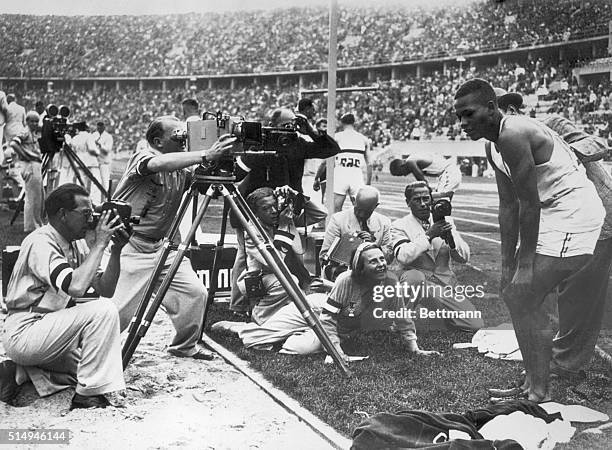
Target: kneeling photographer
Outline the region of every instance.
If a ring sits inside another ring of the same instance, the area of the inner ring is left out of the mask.
[[[77,386],[70,408],[106,407],[110,404],[103,394],[125,389],[121,359],[118,309],[109,301],[97,297],[101,295],[112,296],[115,291],[120,271],[120,255],[129,238],[124,225],[116,210],[102,212],[96,225],[93,242],[89,248],[84,239],[88,229],[94,228],[92,204],[87,191],[77,184],[64,184],[49,194],[45,202],[49,223],[34,231],[24,239],[10,280],[6,299],[8,314],[4,326],[4,347],[10,359],[0,363],[0,401],[11,403],[18,393],[18,386],[30,380],[40,396],[46,396],[67,388]],[[104,250],[112,240],[110,258],[105,270],[99,269]]]
[[[185,124],[174,116],[162,116],[152,121],[146,132],[148,147],[133,154],[117,187],[114,198],[131,204],[133,213],[140,217],[139,224],[135,225],[133,235],[122,254],[122,270],[115,295],[111,298],[119,310],[121,330],[126,329],[145,291],[147,282],[156,264],[158,253],[163,252],[162,241],[168,232],[177,213],[190,176],[189,167],[200,164],[204,165],[223,158],[231,153],[235,139],[225,134],[208,149],[197,152],[185,152],[181,141],[173,137],[184,132]],[[207,291],[193,270],[189,261],[186,257],[181,263],[161,304],[173,323],[176,333],[167,351],[174,356],[208,360],[213,358],[212,354],[196,346],[201,334],[203,314],[206,302]],[[171,252],[166,261],[159,279],[163,279],[174,260],[176,252]]]
[[[213,329],[238,332],[245,347],[271,351],[275,345],[281,346],[284,341],[291,336],[306,332],[309,328],[302,315],[263,256],[250,236],[246,235],[245,239],[246,259],[246,268],[238,277],[237,285],[241,292],[248,300],[251,307],[251,322],[247,324],[240,322],[218,322],[213,325]],[[297,192],[286,186],[274,190],[268,187],[256,189],[245,199],[284,260],[294,250],[297,237],[294,223],[292,197]]]
[[[335,140],[326,134],[322,135],[317,132],[304,116],[294,114],[290,109],[278,108],[271,115],[270,127],[293,129],[297,131],[292,139],[288,139],[282,149],[274,154],[261,155],[254,153],[242,155],[237,159],[236,178],[242,180],[238,187],[239,191],[245,197],[258,188],[265,187],[275,188],[287,185],[298,193],[294,205],[294,222],[296,226],[306,226],[318,223],[327,216],[327,210],[303,195],[302,180],[305,160],[315,158],[328,158],[341,151]],[[248,310],[248,302],[236,287],[237,276],[243,271],[245,266],[244,233],[233,220],[232,225],[237,229],[238,251],[232,273],[232,294],[230,309],[239,314],[246,314]],[[298,277],[301,288],[310,283],[310,275],[299,258],[292,254],[285,260],[290,271]],[[298,254],[302,251],[296,248]]]
[[[451,210],[449,201],[444,199],[438,200],[432,205],[432,190],[424,180],[407,184],[405,191],[405,198],[410,211],[406,216],[393,222],[391,226],[391,231],[395,261],[391,268],[399,276],[401,284],[420,285],[455,286],[456,278],[451,265],[451,260],[457,263],[466,263],[470,256],[470,249],[457,230],[450,215]],[[460,301],[442,296],[427,299],[427,306],[431,309],[444,309],[450,311],[474,311],[474,307],[467,298]],[[484,326],[482,319],[476,318],[470,319],[448,318],[446,324],[454,328],[469,331],[476,331]]]

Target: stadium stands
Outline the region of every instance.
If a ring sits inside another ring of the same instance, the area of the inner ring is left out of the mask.
[[[156,16],[98,16],[88,17],[0,15],[0,76],[60,76],[66,78],[101,76],[168,76],[229,73],[260,73],[325,67],[327,60],[327,11],[324,7],[280,10]],[[608,34],[608,21],[612,19],[612,3],[608,0],[551,0],[495,2],[480,0],[473,3],[428,10],[418,10],[397,7],[341,8],[338,35],[338,63],[340,67],[367,65],[398,61],[417,60],[442,56],[573,40]]]

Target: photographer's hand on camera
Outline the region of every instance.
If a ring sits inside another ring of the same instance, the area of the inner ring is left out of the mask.
[[[358,231],[360,232],[356,232],[355,235],[362,240],[368,242],[375,242],[376,240],[374,236],[370,232],[364,231]]]
[[[277,187],[274,191],[276,196],[279,197],[290,198],[294,198],[300,193],[287,185],[285,185],[281,187]]]
[[[290,202],[283,210],[279,212],[279,228],[289,228],[293,223],[294,215],[293,206]]]
[[[111,211],[107,210],[102,213],[99,221],[95,229],[95,234],[94,245],[106,248],[115,234],[116,235],[121,236],[120,232],[125,233],[125,236],[117,238],[120,246],[119,249],[123,248],[129,238],[125,230],[125,227],[120,218],[116,210]],[[124,243],[123,241],[126,235],[127,238]],[[117,242],[113,241],[116,246]]]
[[[313,127],[310,123],[306,116],[296,112],[294,121],[295,127],[298,132],[311,136],[318,136],[319,134]]]
[[[201,152],[202,161],[216,161],[226,156],[231,155],[231,151],[237,138],[232,136],[228,134],[224,134],[214,143],[212,147],[208,149]]]
[[[430,228],[426,231],[426,235],[430,241],[437,237],[442,237],[446,234],[451,232],[452,228],[451,224],[445,221],[439,221],[433,223]]]

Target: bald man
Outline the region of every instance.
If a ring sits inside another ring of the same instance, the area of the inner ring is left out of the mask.
[[[333,214],[327,228],[319,257],[323,266],[327,261],[328,252],[330,247],[335,240],[345,235],[354,235],[365,241],[374,242],[381,247],[388,261],[392,258],[391,228],[391,222],[389,218],[374,211],[379,204],[379,191],[371,186],[364,186],[356,192],[355,204],[352,208]]]
[[[498,106],[495,92],[489,83],[480,79],[473,79],[464,83],[455,94],[455,109],[462,128],[473,141],[484,137],[493,143],[488,159],[494,165],[498,189],[502,261],[501,295],[509,309],[526,370],[526,380],[521,390],[528,399],[535,402],[550,402],[549,379],[553,334],[545,304],[546,295],[585,266],[592,256],[603,222],[605,210],[593,184],[587,177],[574,152],[562,138],[538,121],[522,116],[504,116]]]
[[[35,111],[29,111],[26,116],[26,127],[11,138],[10,145],[11,149],[18,155],[18,170],[24,181],[25,196],[24,201],[24,232],[30,232],[43,225],[42,216],[42,211],[43,193],[41,167],[42,156],[39,144],[40,135],[38,131],[39,114]]]

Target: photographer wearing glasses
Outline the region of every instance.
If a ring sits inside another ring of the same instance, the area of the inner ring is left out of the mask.
[[[450,216],[436,221],[432,216],[432,190],[424,180],[407,184],[405,191],[405,198],[410,211],[406,216],[391,223],[391,232],[395,259],[392,268],[400,278],[400,283],[425,286],[429,284],[441,286],[453,286],[457,281],[450,262],[465,263],[469,260],[470,249],[457,230]],[[467,298],[459,302],[454,299],[441,296],[427,299],[433,309],[439,308],[451,311],[473,311],[474,307]],[[446,323],[450,326],[461,330],[475,331],[485,326],[481,318],[448,318]]]
[[[9,403],[17,396],[19,385],[31,380],[40,396],[46,396],[76,385],[76,392],[72,400],[71,408],[107,407],[109,403],[104,394],[125,388],[122,369],[118,313],[116,307],[108,300],[100,299],[99,295],[112,296],[115,291],[120,270],[120,254],[128,239],[123,223],[115,212],[107,211],[102,214],[95,228],[95,236],[90,249],[84,241],[87,230],[92,229],[93,213],[88,191],[76,184],[65,184],[50,193],[45,204],[50,223],[34,231],[24,239],[9,283],[6,301],[9,313],[4,326],[4,347],[10,359],[0,364],[0,400]],[[99,268],[104,250],[112,240],[110,259],[104,271]]]
[[[121,331],[126,329],[137,308],[146,288],[147,282],[156,264],[159,254],[163,252],[162,241],[167,234],[177,213],[190,176],[189,167],[217,160],[230,153],[235,139],[225,134],[208,149],[201,152],[185,152],[182,143],[172,137],[184,131],[185,123],[172,116],[162,116],[152,121],[146,132],[148,147],[133,154],[117,187],[114,198],[131,204],[133,213],[140,217],[140,222],[134,226],[134,232],[122,255],[122,272],[119,278],[116,294],[111,298],[119,310]],[[206,289],[192,268],[189,260],[185,258],[181,262],[162,303],[177,332],[168,350],[174,356],[206,360],[213,359],[213,354],[195,346],[201,335],[203,314],[207,295]],[[171,252],[160,275],[160,281],[165,276],[177,252]]]

